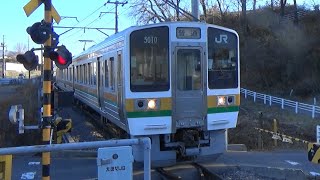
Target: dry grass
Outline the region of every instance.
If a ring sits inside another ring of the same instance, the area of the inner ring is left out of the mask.
[[[291,110],[283,110],[278,106],[269,106],[262,103],[254,103],[252,99],[244,99],[242,96],[240,110],[237,127],[229,130],[229,143],[239,143],[246,144],[249,150],[258,149],[258,142],[259,132],[253,128],[255,127],[262,128],[262,129],[271,130],[273,129],[273,120],[276,119],[278,123],[278,132],[286,135],[305,140],[313,142],[317,141],[316,140],[316,125],[318,125],[318,118],[312,119],[311,115],[301,114],[296,114]],[[267,133],[261,132],[264,150],[278,148],[293,149],[297,149],[306,148],[306,144],[294,141],[293,140],[293,144],[284,143],[279,141],[278,143],[278,147],[274,147],[273,142],[272,135]],[[259,112],[262,112],[262,118],[259,114]]]
[[[0,86],[0,147],[17,146],[24,145],[39,144],[39,132],[35,130],[31,131],[25,131],[25,134],[19,135],[17,126],[13,125],[9,122],[8,114],[11,106],[21,104],[25,111],[25,125],[35,125],[39,122],[37,121],[39,107],[38,106],[38,94],[36,85],[29,82],[23,85],[4,86]]]

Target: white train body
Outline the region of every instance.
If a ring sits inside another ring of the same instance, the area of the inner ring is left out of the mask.
[[[226,129],[236,127],[240,101],[240,81],[239,38],[236,32],[230,29],[199,22],[168,22],[143,26],[131,27],[108,38],[78,55],[74,57],[72,64],[66,70],[58,70],[56,80],[59,87],[65,90],[74,91],[75,98],[86,104],[99,113],[106,119],[123,129],[132,137],[147,136],[152,139],[152,160],[175,160],[177,155],[186,156],[201,156],[218,154],[225,151],[227,143]]]

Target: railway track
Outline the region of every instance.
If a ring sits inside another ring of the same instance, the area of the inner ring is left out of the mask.
[[[195,174],[191,177],[188,178],[192,179],[207,180],[221,180],[224,179],[217,174],[213,172],[208,170],[207,168],[200,164],[195,162],[189,163],[185,162],[187,163],[184,164],[193,166],[196,170],[196,174]],[[160,175],[163,178],[161,179],[174,180],[186,179],[185,177],[183,178],[182,176],[178,175],[173,171],[166,170],[166,168],[160,167],[159,167],[155,169]]]
[[[99,133],[103,135],[104,139],[120,139],[127,138],[127,134],[121,129],[111,123],[108,122],[104,123],[103,122],[101,119],[100,115],[90,108],[85,105],[80,103],[76,107],[87,116],[86,120],[90,122],[96,129]]]

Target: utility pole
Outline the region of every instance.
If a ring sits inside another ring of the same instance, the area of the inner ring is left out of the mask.
[[[6,74],[6,69],[5,54],[5,49],[4,34],[3,36],[3,42],[1,43],[2,51],[2,57],[3,61],[2,68],[2,78],[5,78]]]
[[[92,40],[79,40],[80,42],[84,42],[84,46],[83,51],[87,50],[86,49],[85,47],[87,42],[95,42]]]
[[[118,6],[119,4],[123,6],[129,2],[125,1],[127,2],[120,2],[118,1],[112,2],[108,0],[108,2],[106,3],[115,4],[115,33],[118,33]]]

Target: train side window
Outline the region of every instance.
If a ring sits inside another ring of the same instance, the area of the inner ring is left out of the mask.
[[[76,82],[79,82],[79,66],[77,66],[76,69]]]
[[[97,65],[96,67],[96,62],[93,62],[93,85],[96,85],[96,78],[97,74],[96,71]]]
[[[106,60],[104,61],[105,67],[104,65],[105,73],[105,87],[108,88],[109,86],[109,81],[108,66],[108,61]]]
[[[83,83],[83,65],[80,65],[80,83]]]
[[[88,80],[88,84],[91,85],[92,85],[91,76],[91,63],[88,63],[88,69],[87,67],[88,72],[88,76],[87,74]]]
[[[86,72],[85,68],[85,64],[83,64],[82,67],[82,83],[85,84],[85,70]]]
[[[84,63],[83,65],[82,71],[83,73],[83,84],[87,83],[86,82],[85,79],[86,81],[85,77],[86,78],[85,72],[86,74],[85,65]]]
[[[86,80],[86,84],[89,85],[89,65],[87,62],[86,67],[86,74],[85,72]]]
[[[94,85],[93,76],[94,76],[93,72],[94,74],[94,63],[92,63],[91,68],[91,75],[90,73],[91,84]]]
[[[68,71],[66,72],[67,74],[66,80],[69,81],[69,70],[70,72],[69,68],[65,69]]]
[[[74,66],[74,82],[77,82],[77,66]]]
[[[78,65],[76,70],[77,74],[77,83],[79,83],[79,67]]]
[[[113,92],[115,89],[115,82],[114,67],[114,57],[112,57],[109,59],[110,63],[110,77],[109,75],[110,79],[110,88]]]
[[[82,83],[82,70],[81,72],[82,65],[79,65],[79,83]]]

